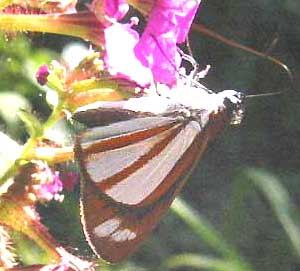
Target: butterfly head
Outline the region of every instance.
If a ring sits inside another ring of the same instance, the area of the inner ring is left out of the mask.
[[[244,93],[235,91],[236,90],[225,90],[220,93],[224,98],[224,104],[229,114],[230,120],[230,124],[235,125],[239,125],[242,121],[244,116],[245,108],[245,100],[246,96]]]

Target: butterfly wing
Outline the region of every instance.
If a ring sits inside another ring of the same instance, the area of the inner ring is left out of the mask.
[[[91,128],[78,137],[75,149],[76,156],[79,161],[82,174],[81,191],[82,195],[81,200],[82,220],[87,238],[90,245],[98,256],[110,262],[118,262],[124,259],[135,250],[140,243],[148,236],[181,189],[189,173],[205,149],[208,142],[215,133],[215,129],[222,127],[224,122],[223,117],[202,129],[198,122],[184,119],[180,117],[147,115],[141,117],[118,122],[104,127]]]

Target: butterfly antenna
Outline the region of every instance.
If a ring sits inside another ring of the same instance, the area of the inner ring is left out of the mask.
[[[192,29],[196,31],[204,34],[212,38],[220,41],[229,46],[242,50],[260,57],[272,62],[277,65],[285,72],[289,79],[292,90],[296,92],[297,91],[295,86],[293,74],[292,73],[288,66],[284,63],[276,58],[273,57],[268,54],[270,51],[275,45],[277,43],[278,37],[276,37],[273,40],[266,53],[261,52],[239,43],[226,37],[215,32],[209,29],[205,26],[200,24],[195,24],[195,22],[192,26]],[[275,95],[278,95],[278,92],[275,92]],[[283,94],[284,91],[279,92]],[[270,93],[264,93],[267,94],[272,94]]]
[[[249,95],[245,95],[245,99],[257,98],[258,97],[267,97],[280,95],[284,93],[283,91],[280,91],[276,92],[270,92],[257,94]]]

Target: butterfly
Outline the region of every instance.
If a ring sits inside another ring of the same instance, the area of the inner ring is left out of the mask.
[[[242,94],[233,90],[228,90],[217,93],[208,92],[204,87],[188,87],[176,91],[170,90],[167,95],[155,95],[130,99],[121,105],[117,102],[101,103],[100,107],[80,111],[75,114],[74,118],[80,122],[84,123],[88,128],[77,136],[75,147],[75,156],[80,165],[81,177],[81,212],[82,222],[86,238],[93,251],[104,260],[114,263],[122,261],[130,255],[151,232],[168,209],[174,199],[182,189],[189,175],[201,157],[208,144],[223,128],[230,121],[237,122],[241,117],[244,98]]]

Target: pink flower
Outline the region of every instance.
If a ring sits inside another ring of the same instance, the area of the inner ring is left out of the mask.
[[[35,161],[32,161],[28,166],[29,169],[34,170],[34,172],[30,174],[31,182],[26,188],[28,195],[29,199],[35,202],[36,200],[43,201],[49,201],[53,199],[59,201],[63,201],[63,195],[59,194],[62,192],[63,186],[62,182],[59,177],[59,171],[52,172],[54,171],[45,163],[39,160]]]
[[[106,68],[110,74],[116,77],[131,80],[142,86],[148,85],[152,79],[152,72],[140,62],[135,56],[134,49],[139,40],[139,34],[130,27],[137,24],[139,22],[132,18],[130,23],[124,24],[117,23],[117,21],[122,19],[128,11],[129,7],[125,0],[94,0],[89,7],[90,9],[96,16],[100,22],[106,25],[106,29],[104,29],[106,53],[104,59],[106,64]],[[121,47],[120,45],[120,41],[122,41]]]
[[[145,86],[149,84],[152,80],[152,74],[150,69],[143,65],[134,53],[134,49],[139,40],[139,36],[137,32],[130,27],[134,24],[133,20],[131,24],[122,24],[116,23],[104,30],[105,38],[105,44],[106,50],[105,59],[106,67],[110,74],[117,77],[127,79],[134,81],[141,86]]]
[[[59,201],[63,199],[59,193],[62,192],[63,186],[62,182],[59,177],[59,173],[58,171],[54,171],[56,172],[52,173],[51,179],[49,182],[49,176],[47,176],[48,181],[40,184],[37,190],[37,195],[40,200],[44,200],[49,201],[53,199],[54,199]]]
[[[106,15],[117,20],[120,20],[125,16],[129,9],[129,6],[125,0],[106,0],[105,3],[105,11]],[[94,2],[98,2],[100,1],[98,0],[94,0]],[[102,3],[103,1],[104,0],[100,0]]]
[[[174,0],[162,0],[156,1],[149,17],[149,21],[140,40],[138,34],[132,29],[130,24],[122,25],[115,23],[105,30],[105,36],[106,54],[105,61],[110,74],[133,80],[142,86],[150,85],[152,78],[148,75],[151,73],[155,82],[165,83],[170,86],[175,86],[177,79],[178,69],[181,62],[181,58],[177,50],[176,44],[184,41],[188,32],[193,19],[201,0],[184,0],[180,1]]]
[[[47,78],[49,74],[50,74],[49,69],[47,65],[41,65],[38,70],[36,74],[36,78],[37,82],[41,85],[43,85],[47,84]]]
[[[137,32],[131,27],[135,24],[133,19],[130,24],[121,24],[117,22],[125,17],[129,7],[125,0],[93,0],[89,12],[81,12],[70,14],[59,13],[50,15],[22,16],[22,20],[26,26],[19,27],[23,30],[63,34],[74,36],[89,40],[95,44],[105,47],[106,51],[104,56],[106,69],[114,76],[132,81],[143,87],[147,87],[154,82],[157,82],[172,86],[176,85],[181,58],[177,50],[176,44],[184,41],[188,32],[193,19],[201,0],[147,0],[131,1],[142,6],[146,6],[148,11],[152,7],[149,17],[148,23],[141,38]],[[56,3],[55,7],[61,7],[65,10],[74,10],[76,0],[54,1],[48,0],[47,4]],[[46,82],[47,71],[40,70],[37,78],[42,85]],[[41,1],[31,0],[30,3],[37,2]]]
[[[177,50],[177,44],[185,41],[187,34],[200,2],[195,0],[183,0],[179,1],[171,0],[161,0],[156,2],[151,12],[147,26],[139,42],[135,48],[135,53],[144,66],[149,67],[152,71],[155,81],[156,81],[170,85],[174,85],[176,81],[176,75],[181,62],[180,56]]]

